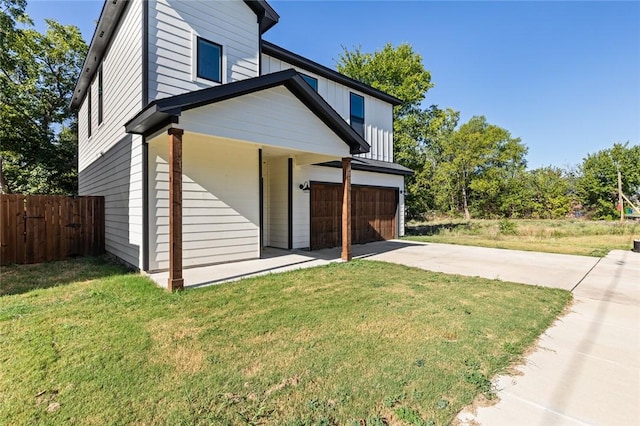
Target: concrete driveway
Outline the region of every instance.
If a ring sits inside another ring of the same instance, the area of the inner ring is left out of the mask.
[[[470,407],[459,414],[458,421],[464,425],[618,425],[640,425],[640,254],[629,251],[612,251],[603,259],[585,257],[437,244],[405,244],[403,247],[368,256],[372,259],[398,263],[435,271],[562,288],[573,291],[575,303],[568,314],[561,318],[541,336],[537,350],[527,357],[523,365],[518,368],[523,375],[498,377],[495,381],[499,402],[489,407]]]

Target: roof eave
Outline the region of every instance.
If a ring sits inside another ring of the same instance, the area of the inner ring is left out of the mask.
[[[75,87],[71,101],[69,106],[71,110],[77,110],[80,106],[97,68],[100,64],[108,47],[113,34],[128,2],[127,0],[111,0],[105,2],[102,9],[99,20],[92,38],[89,49]]]
[[[414,171],[407,169],[400,169],[400,168],[378,165],[365,164],[361,162],[355,161],[361,159],[354,156],[354,161],[352,161],[352,169],[356,170],[381,173],[394,175],[409,176],[415,174]],[[318,166],[337,168],[341,168],[342,164],[337,161],[331,161],[327,162],[314,164]]]
[[[104,4],[94,33],[79,77],[77,81],[69,107],[72,110],[78,110],[85,96],[97,68],[100,64],[109,45],[112,36],[115,31],[126,6],[130,0],[106,0]],[[261,16],[260,23],[260,33],[263,34],[279,22],[279,16],[275,10],[264,0],[244,0],[248,7],[252,9],[257,16]]]
[[[352,129],[328,103],[313,90],[295,70],[290,69],[279,72],[187,93],[155,101],[150,104],[124,125],[128,133],[148,135],[151,131],[155,130],[164,123],[175,123],[182,112],[203,106],[278,86],[283,85],[343,140],[349,146],[351,154],[359,154],[369,152],[370,148],[369,144]]]
[[[244,0],[247,5],[254,11],[259,18],[260,28],[260,33],[263,34],[279,22],[279,16],[275,10],[264,0]]]
[[[265,40],[262,40],[262,52],[293,65],[315,73],[331,80],[345,85],[359,91],[389,103],[395,106],[403,104],[402,100],[342,74],[336,71],[308,59],[304,57]]]

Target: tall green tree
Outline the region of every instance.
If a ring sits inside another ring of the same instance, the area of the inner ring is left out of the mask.
[[[629,142],[623,143],[615,143],[612,148],[601,150],[584,158],[580,168],[580,175],[577,182],[578,194],[585,208],[593,212],[595,218],[608,219],[613,219],[620,216],[616,210],[618,198],[618,186],[617,171],[621,171],[622,181],[622,190],[628,197],[640,193],[640,145],[629,146]]]
[[[501,202],[498,216],[502,217],[523,218],[533,218],[552,219],[565,217],[571,210],[574,199],[571,192],[571,183],[567,171],[557,167],[549,166],[532,170],[519,172],[506,182],[506,187],[500,198]]]
[[[0,177],[3,192],[45,193],[73,193],[77,191],[76,149],[77,144],[75,115],[70,112],[68,106],[88,48],[76,26],[64,26],[52,20],[47,20],[48,30],[43,34],[30,27],[18,28],[17,23],[30,24],[24,12],[25,2],[20,0],[0,0],[2,7],[1,21],[3,33],[3,49],[0,61],[0,155],[1,160]]]
[[[452,193],[447,195],[453,204],[449,207],[462,211],[467,221],[471,218],[470,202],[474,201],[476,211],[494,213],[506,181],[525,169],[527,148],[519,138],[513,138],[507,130],[487,122],[485,116],[475,116],[453,133],[451,137],[443,140],[441,160],[436,170],[435,179],[441,189]]]
[[[458,113],[450,109],[439,109],[436,105],[425,109],[421,106],[428,91],[433,85],[430,72],[425,69],[421,55],[414,51],[411,45],[405,43],[395,47],[387,43],[382,49],[373,53],[364,53],[359,47],[352,50],[344,48],[337,63],[337,70],[348,76],[392,95],[402,100],[402,104],[394,108],[394,161],[415,171],[415,175],[408,177],[405,182],[406,215],[410,218],[418,218],[433,204],[429,192],[437,152],[436,141],[455,128],[458,118]]]

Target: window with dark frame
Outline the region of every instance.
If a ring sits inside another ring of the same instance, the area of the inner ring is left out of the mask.
[[[315,78],[302,73],[300,73],[301,76],[317,93],[318,89],[318,80]]]
[[[364,97],[351,92],[350,93],[350,125],[360,136],[364,138],[364,124],[365,112]]]
[[[98,125],[102,124],[103,118],[103,70],[102,65],[101,65],[98,71]]]
[[[88,94],[87,103],[88,101],[87,115],[88,125],[87,130],[88,128],[88,137],[92,137],[92,94],[91,87],[89,87]]]
[[[197,37],[197,77],[213,81],[218,83],[222,83],[222,46],[216,43]]]

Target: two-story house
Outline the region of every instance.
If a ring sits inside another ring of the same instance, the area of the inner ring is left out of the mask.
[[[107,0],[104,5],[70,106],[78,112],[79,144],[79,194],[105,196],[106,250],[133,266],[146,271],[170,270],[169,288],[181,287],[181,268],[258,258],[263,247],[306,250],[343,245],[343,257],[350,257],[350,244],[399,237],[404,229],[404,176],[412,172],[393,162],[393,108],[400,100],[266,41],[262,35],[279,21],[279,17],[266,1]]]

